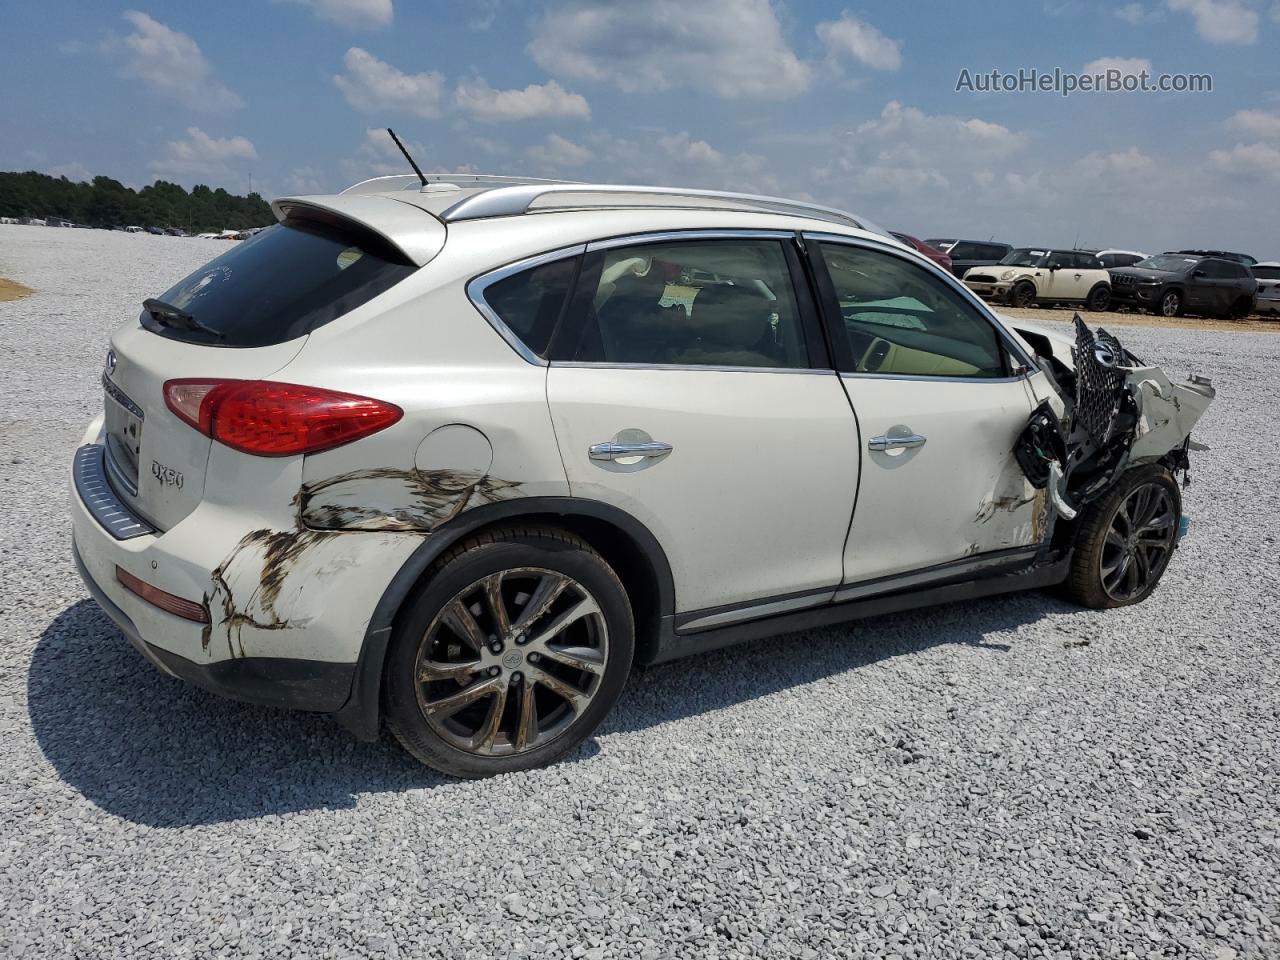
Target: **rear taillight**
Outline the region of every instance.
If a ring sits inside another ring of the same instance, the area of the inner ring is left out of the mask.
[[[242,452],[262,456],[287,456],[320,452],[364,437],[397,423],[404,413],[398,406],[375,399],[313,387],[267,381],[248,381],[194,378],[171,380],[164,384],[165,403],[175,415],[205,435]]]

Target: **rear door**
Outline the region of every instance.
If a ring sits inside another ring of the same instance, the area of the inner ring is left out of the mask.
[[[839,379],[831,369],[793,236],[785,233],[720,231],[632,237],[589,246],[567,320],[553,342],[547,389],[551,414],[572,494],[617,506],[643,523],[662,545],[674,573],[678,625],[691,630],[817,604],[830,599],[842,578],[842,552],[857,485],[859,458],[857,427]]]
[[[807,236],[840,374],[858,420],[863,460],[857,502],[845,550],[843,599],[884,589],[886,584],[909,576],[916,582],[989,565],[1024,564],[1034,552],[1040,536],[1042,500],[1027,483],[1011,452],[1032,408],[1032,398],[1019,367],[1030,362],[1015,343],[995,325],[973,297],[948,278],[885,246],[829,236]]]

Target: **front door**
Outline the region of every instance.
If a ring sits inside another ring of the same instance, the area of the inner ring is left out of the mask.
[[[846,395],[829,365],[792,236],[719,233],[688,240],[672,234],[655,243],[636,237],[589,248],[564,335],[558,335],[548,376],[548,401],[572,495],[611,503],[635,517],[655,535],[671,564],[681,625],[693,630],[829,600],[841,580],[843,549],[857,486],[859,455],[856,426]]]
[[[1013,373],[1011,352],[1017,350],[976,304],[942,275],[892,250],[827,238],[816,244],[816,264],[842,380],[859,422],[862,465],[857,502],[845,550],[843,598],[856,596],[870,581],[933,570],[940,575],[993,563],[1020,562],[1033,553],[1040,538],[1042,499],[1025,479],[1011,452],[1034,404],[1024,377]]]

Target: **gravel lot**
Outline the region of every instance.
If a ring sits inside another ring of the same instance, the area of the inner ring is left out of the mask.
[[[78,957],[334,956],[767,957],[1280,957],[1280,588],[1277,584],[1280,434],[1274,419],[1280,336],[1128,327],[1119,334],[1142,357],[1212,376],[1220,393],[1197,435],[1214,448],[1197,456],[1188,503],[1192,529],[1155,597],[1137,608],[1094,614],[1039,593],[1013,596],[799,634],[656,668],[634,677],[619,707],[575,758],[555,768],[483,782],[450,782],[415,765],[390,741],[360,746],[328,719],[226,702],[159,675],[130,648],[86,595],[70,562],[64,479],[74,442],[101,402],[98,378],[109,332],[154,293],[225,247],[216,241],[0,226],[0,274],[37,289],[32,297],[0,305],[0,436],[0,553],[0,955]]]

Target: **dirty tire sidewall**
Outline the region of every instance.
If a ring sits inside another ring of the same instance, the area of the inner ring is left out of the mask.
[[[599,725],[619,697],[627,679],[634,654],[634,619],[626,590],[611,567],[588,544],[568,532],[554,528],[526,527],[487,531],[452,548],[433,565],[419,591],[397,623],[389,649],[383,681],[384,707],[388,726],[404,748],[423,763],[445,774],[466,778],[478,778],[550,765],[578,747]],[[460,590],[479,579],[500,570],[534,565],[567,574],[589,590],[600,606],[609,634],[609,657],[598,690],[580,717],[558,737],[523,754],[495,757],[477,756],[453,746],[432,730],[418,708],[414,678],[417,650],[437,612]]]
[[[1099,569],[1106,534],[1120,505],[1137,487],[1150,483],[1160,483],[1170,494],[1177,512],[1176,524],[1182,515],[1182,504],[1178,484],[1170,471],[1162,465],[1154,464],[1128,470],[1107,494],[1085,507],[1078,518],[1070,573],[1064,585],[1067,596],[1083,606],[1098,609],[1108,609],[1142,602],[1155,590],[1177,549],[1176,543],[1166,556],[1161,567],[1145,590],[1126,600],[1117,600],[1109,595],[1103,587]]]

